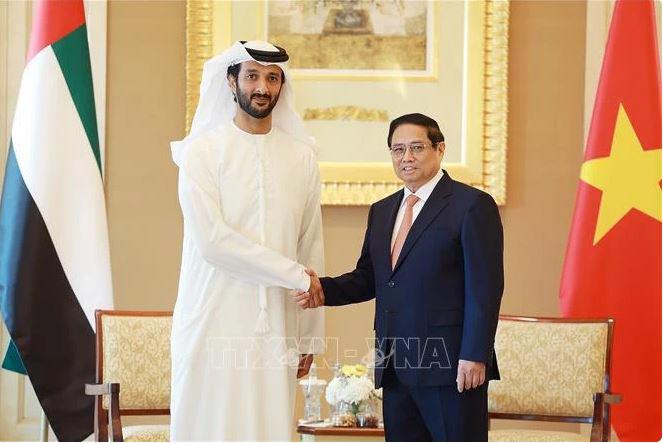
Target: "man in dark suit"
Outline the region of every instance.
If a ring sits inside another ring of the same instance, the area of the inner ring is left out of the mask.
[[[444,138],[435,119],[419,114],[408,114],[391,121],[388,142],[395,172],[404,183],[405,188],[371,206],[362,251],[355,270],[335,278],[322,278],[306,293],[298,294],[295,299],[301,307],[334,306],[363,302],[376,297],[375,327],[376,335],[376,386],[383,387],[385,432],[387,441],[486,441],[488,429],[487,396],[487,380],[500,378],[493,346],[503,288],[503,233],[497,206],[489,194],[453,180],[440,166],[445,149]]]

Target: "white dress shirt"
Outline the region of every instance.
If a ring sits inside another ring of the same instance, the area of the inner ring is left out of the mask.
[[[412,225],[421,211],[421,210],[435,187],[444,175],[444,172],[441,168],[436,175],[423,185],[414,193],[410,191],[407,187],[404,187],[404,194],[402,198],[392,233],[391,246],[391,250],[393,250],[394,243],[405,213],[405,203],[408,196],[413,194],[420,198],[413,207],[413,214]]]

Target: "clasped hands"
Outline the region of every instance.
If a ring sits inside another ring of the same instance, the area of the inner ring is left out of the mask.
[[[306,271],[310,278],[310,286],[308,292],[300,291],[295,294],[294,299],[298,306],[303,309],[316,308],[324,305],[324,292],[319,279],[314,270],[307,268]]]

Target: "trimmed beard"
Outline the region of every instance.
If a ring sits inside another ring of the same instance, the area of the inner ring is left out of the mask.
[[[250,96],[241,90],[238,84],[237,89],[237,102],[242,110],[251,116],[257,119],[262,119],[268,117],[277,103],[280,96],[280,89],[278,94],[272,98],[270,94],[251,94]],[[269,99],[269,105],[263,109],[256,108],[251,104],[251,100],[256,97],[264,97]]]

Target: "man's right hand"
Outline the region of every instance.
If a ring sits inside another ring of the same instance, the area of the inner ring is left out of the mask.
[[[310,286],[308,292],[299,292],[295,294],[295,301],[302,309],[315,308],[322,306],[324,306],[324,292],[319,279],[314,270],[306,268],[306,272],[310,277]]]
[[[465,390],[476,388],[485,382],[486,366],[484,362],[477,362],[460,359],[458,364],[457,383],[457,389],[460,394]]]

